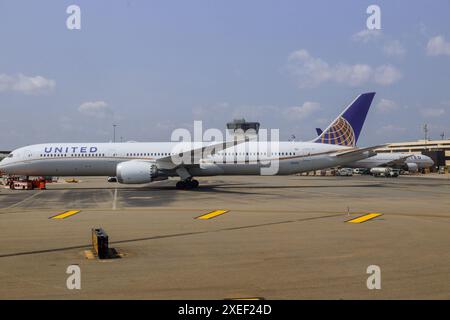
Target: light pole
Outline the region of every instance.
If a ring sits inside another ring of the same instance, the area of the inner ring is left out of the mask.
[[[425,143],[428,139],[428,133],[429,129],[428,131],[428,126],[429,125],[425,124],[423,125],[424,137]]]
[[[427,147],[428,133],[429,129],[428,131],[428,125],[426,124],[423,125],[424,135],[424,139],[425,151],[427,151]]]
[[[116,130],[117,124],[113,124],[113,141],[115,144],[115,140]]]

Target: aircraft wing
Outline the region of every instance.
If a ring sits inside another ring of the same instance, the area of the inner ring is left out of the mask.
[[[222,150],[238,145],[247,141],[248,140],[243,139],[241,140],[235,140],[211,144],[198,147],[195,147],[197,143],[193,142],[190,146],[194,148],[184,148],[182,144],[180,144],[180,150],[176,150],[177,155],[172,155],[157,159],[156,161],[158,166],[158,168],[167,170],[174,169],[180,166],[186,167],[199,165],[201,159],[209,155],[213,155]]]
[[[388,167],[397,165],[401,165],[405,164],[405,160],[411,156],[412,155],[408,155],[400,157],[398,159],[392,160],[388,162],[382,164],[384,165],[381,166],[388,166]]]
[[[353,149],[341,151],[334,154],[337,157],[345,157],[352,156],[360,154],[367,152],[372,152],[374,156],[376,153],[375,154],[374,150],[386,146],[386,144],[382,144],[384,145],[378,145],[369,147]]]

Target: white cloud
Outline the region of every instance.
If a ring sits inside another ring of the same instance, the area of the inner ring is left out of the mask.
[[[318,58],[312,57],[306,50],[302,49],[290,54],[288,59],[289,63],[288,67],[291,73],[298,77],[300,87],[314,87],[326,81],[330,80],[333,76],[332,71],[329,65],[324,61]]]
[[[431,56],[444,55],[450,55],[450,42],[447,42],[443,36],[439,35],[432,38],[428,41],[426,49],[427,54]]]
[[[28,76],[21,74],[14,75],[0,74],[0,92],[17,92],[25,94],[34,94],[47,93],[52,91],[56,85],[55,81],[38,75],[36,76]]]
[[[445,114],[445,109],[443,108],[422,108],[420,111],[421,114],[425,117],[437,117],[441,116]]]
[[[308,102],[310,101],[306,102],[301,106],[295,106],[287,108],[283,113],[284,116],[288,119],[297,120],[301,120],[306,118],[315,112],[320,109],[320,104],[316,102]]]
[[[376,109],[381,112],[384,113],[395,111],[398,107],[397,103],[391,100],[387,99],[381,99],[376,106]]]
[[[383,49],[383,53],[388,56],[394,56],[401,57],[405,55],[406,51],[406,50],[401,43],[397,40],[392,40],[394,41],[389,41],[384,44]]]
[[[330,81],[345,85],[353,86],[359,86],[370,82],[374,82],[381,85],[388,85],[398,81],[401,77],[400,71],[391,65],[383,65],[375,68],[366,64],[354,64],[352,65],[341,63],[334,66],[331,66],[322,59],[311,56],[307,50],[301,49],[290,54],[288,61],[288,69],[291,74],[295,76],[298,81],[298,85],[302,88],[315,87],[325,82]]]
[[[373,30],[365,29],[361,31],[360,31],[352,36],[352,38],[354,41],[366,43],[371,41],[376,40],[381,38],[382,34],[381,30],[376,30],[378,29]]]
[[[373,78],[376,83],[382,85],[389,85],[394,83],[401,79],[402,75],[401,73],[398,69],[393,66],[389,65],[384,65],[377,67],[374,72]]]
[[[366,29],[357,33],[352,36],[353,41],[363,43],[378,42],[378,44],[382,45],[382,50],[384,54],[388,56],[393,56],[400,57],[405,56],[406,50],[403,46],[400,41],[396,40],[390,40],[383,34],[381,30],[370,30]]]
[[[113,115],[113,112],[105,101],[94,101],[92,102],[85,102],[80,105],[78,109],[79,112],[85,115],[100,118],[105,118]]]
[[[371,66],[364,64],[358,64],[350,65],[344,64],[340,64],[333,68],[332,73],[333,79],[337,82],[343,84],[347,84],[351,86],[358,86],[369,81],[373,72]]]

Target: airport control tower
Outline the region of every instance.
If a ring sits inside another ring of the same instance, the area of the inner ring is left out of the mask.
[[[231,122],[227,123],[227,129],[229,134],[235,136],[250,138],[255,137],[258,135],[260,124],[259,122],[248,122],[244,120],[246,119],[236,119]]]

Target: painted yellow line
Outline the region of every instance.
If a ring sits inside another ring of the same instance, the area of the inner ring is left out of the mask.
[[[381,213],[371,213],[364,215],[347,221],[347,222],[352,223],[361,223],[372,219],[382,215]]]
[[[211,212],[210,212],[206,214],[196,217],[195,219],[205,220],[210,219],[228,212],[230,210],[216,210]]]
[[[93,252],[90,250],[86,250],[85,249],[84,254],[86,258],[87,259],[91,260],[95,259]]]
[[[243,297],[245,298],[238,298],[224,299],[227,300],[266,300],[262,297],[247,297],[249,298]]]
[[[64,219],[71,216],[76,214],[80,212],[82,210],[69,210],[71,211],[67,211],[60,214],[58,214],[54,216],[50,217],[50,219]]]

